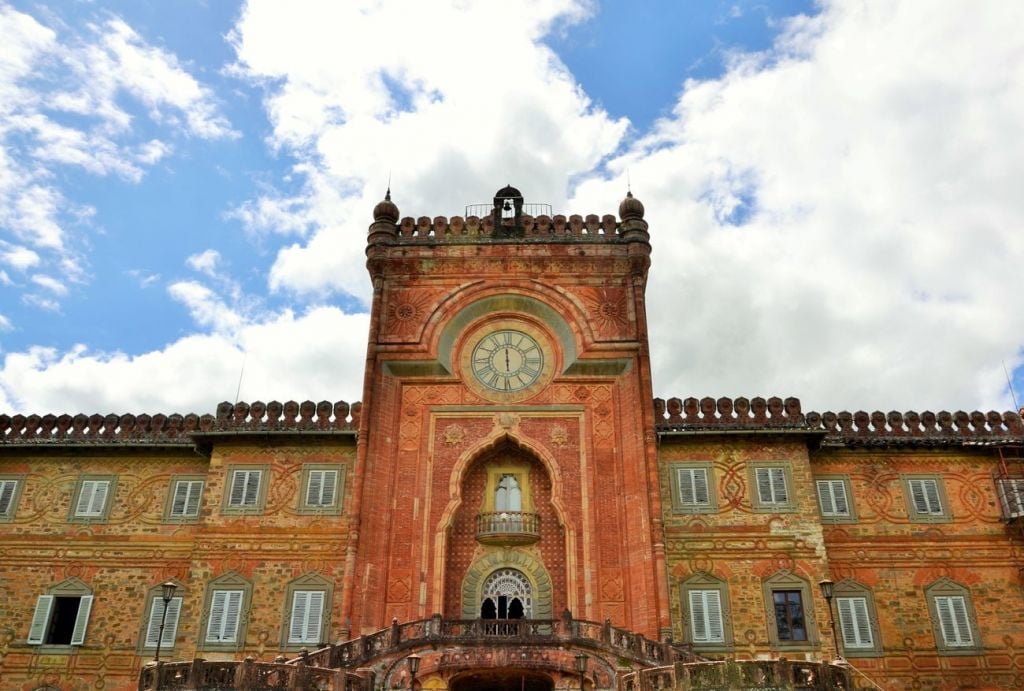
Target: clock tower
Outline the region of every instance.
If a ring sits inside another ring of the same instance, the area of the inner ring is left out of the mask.
[[[657,639],[670,629],[644,295],[651,250],[643,205],[629,193],[615,215],[551,215],[545,205],[525,204],[522,193],[510,186],[498,191],[491,207],[469,208],[465,217],[403,218],[389,194],[376,206],[368,237],[367,266],[374,286],[352,511],[359,518],[348,543],[343,602],[353,635],[374,631],[393,622],[428,618],[502,620],[575,618],[612,624]]]

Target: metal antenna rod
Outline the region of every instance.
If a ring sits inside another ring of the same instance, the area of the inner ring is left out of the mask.
[[[1020,407],[1016,398],[1012,382],[1009,374],[1005,364],[1005,360],[1002,360],[1002,365],[1004,370],[1004,374],[1006,378],[1009,391],[1014,405],[1014,409],[1019,411]]]
[[[243,351],[243,362],[241,368],[237,386],[236,390],[236,394],[234,400],[236,403],[239,401],[240,389],[242,384],[247,356],[247,351]]]

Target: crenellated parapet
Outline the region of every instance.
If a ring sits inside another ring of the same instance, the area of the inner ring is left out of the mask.
[[[195,438],[207,435],[253,432],[336,432],[353,433],[358,431],[361,403],[296,401],[265,403],[258,401],[251,404],[222,402],[217,408],[216,415],[179,414],[67,415],[14,415],[0,414],[0,444],[51,444],[74,443],[114,444],[192,444]]]
[[[509,237],[499,232],[503,224],[496,225],[494,217],[462,216],[447,217],[439,216],[432,218],[424,216],[418,218],[404,217],[395,226],[395,237],[398,243],[447,242],[459,243],[486,242]],[[608,214],[599,217],[595,214],[582,215],[542,215],[535,217],[524,214],[521,218],[522,234],[516,237],[517,241],[533,238],[549,241],[556,240],[591,242],[614,241],[621,237],[619,224],[615,216]]]
[[[897,445],[915,445],[924,446],[1011,441],[1024,442],[1024,423],[1019,412],[933,412],[899,411],[802,413],[799,399],[793,398],[698,398],[654,399],[656,429],[663,433],[675,433],[719,431],[800,431],[823,434],[825,444],[846,446]]]

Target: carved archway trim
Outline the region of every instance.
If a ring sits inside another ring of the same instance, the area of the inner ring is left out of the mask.
[[[511,568],[519,571],[529,580],[533,590],[532,619],[553,619],[553,590],[551,578],[543,563],[531,553],[517,549],[503,549],[487,553],[475,560],[467,570],[461,587],[462,597],[461,610],[463,619],[477,619],[483,593],[482,589],[486,578],[498,570]]]
[[[440,610],[445,610],[444,594],[448,567],[446,558],[448,535],[457,511],[462,503],[462,483],[466,473],[473,463],[496,450],[503,444],[508,444],[526,452],[539,462],[551,479],[551,502],[557,522],[563,529],[566,564],[570,566],[575,563],[576,545],[576,532],[566,519],[567,512],[562,499],[564,483],[556,461],[542,444],[525,435],[515,426],[508,428],[497,423],[489,435],[463,453],[452,468],[449,483],[449,501],[443,512],[435,531],[434,570],[440,576],[435,582],[434,600]],[[566,568],[567,604],[574,612],[577,608],[576,594],[578,590],[574,568]],[[431,439],[435,435],[431,429]],[[495,411],[500,417],[501,411]]]

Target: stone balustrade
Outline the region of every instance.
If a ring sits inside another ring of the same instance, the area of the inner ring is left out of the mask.
[[[398,243],[435,242],[439,241],[460,242],[488,242],[497,239],[493,216],[446,217],[440,216],[432,218],[424,216],[419,218],[405,217],[396,224],[396,239]],[[522,235],[516,241],[532,238],[542,238],[546,241],[561,238],[568,241],[591,241],[598,242],[620,239],[619,223],[614,215],[606,214],[600,217],[596,214],[580,215],[531,216],[525,214],[521,217]]]

